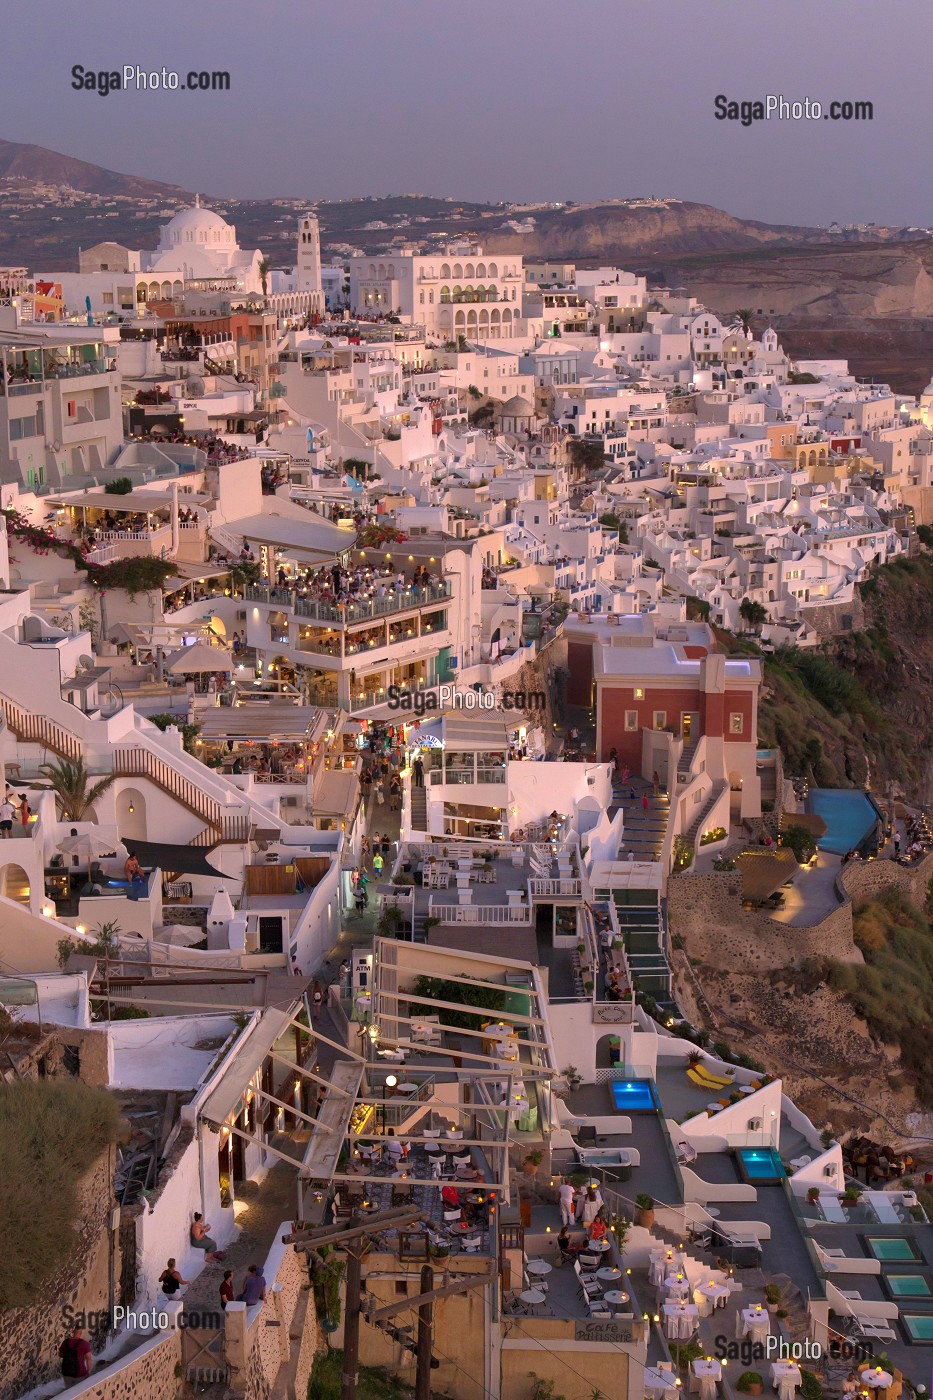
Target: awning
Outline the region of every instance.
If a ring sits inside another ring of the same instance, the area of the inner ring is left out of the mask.
[[[109,640],[118,645],[127,644],[137,648],[142,647],[151,647],[152,643],[147,638],[141,628],[133,624],[120,622],[113,625],[109,632]]]
[[[93,489],[83,492],[47,498],[47,504],[53,507],[68,507],[97,509],[117,513],[143,513],[172,507],[173,494],[163,491],[133,490],[125,494],[111,494],[102,489]],[[203,498],[192,494],[179,492],[179,508],[188,507],[201,503]]]
[[[793,851],[787,848],[767,849],[762,848],[744,852],[737,857],[736,864],[742,875],[743,899],[753,901],[764,901],[794,875],[799,867]]]
[[[313,806],[316,815],[329,815],[352,816],[352,809],[358,789],[358,778],[354,770],[325,770],[315,782],[313,792]]]
[[[273,706],[244,705],[240,706],[219,706],[206,710],[201,723],[200,738],[204,741],[251,739],[262,742],[274,740],[301,742],[316,738],[327,725],[327,712],[319,708],[287,705]]]
[[[292,1014],[288,1011],[272,1008],[265,1010],[259,1023],[253,1027],[248,1035],[241,1038],[225,1061],[222,1077],[200,1107],[199,1116],[202,1121],[222,1126],[234,1112],[250,1081],[261,1068],[266,1058],[291,1024]]]
[[[231,672],[233,668],[233,662],[224,648],[209,646],[203,643],[196,643],[192,646],[182,648],[171,653],[166,661],[166,669],[171,673],[177,675],[198,673]]]

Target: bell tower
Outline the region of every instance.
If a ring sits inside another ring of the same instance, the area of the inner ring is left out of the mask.
[[[297,271],[297,291],[310,293],[323,303],[323,286],[321,272],[321,261],[319,223],[316,214],[308,212],[299,219]]]

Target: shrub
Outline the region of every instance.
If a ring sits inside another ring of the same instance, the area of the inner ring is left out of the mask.
[[[765,1286],[764,1291],[766,1300],[770,1305],[774,1306],[780,1301],[781,1293],[780,1287],[774,1283],[770,1283]]]
[[[742,1373],[736,1384],[736,1389],[741,1392],[746,1393],[763,1386],[763,1380],[760,1374],[750,1370]]]
[[[654,1199],[650,1194],[642,1192],[636,1195],[635,1200],[635,1205],[641,1210],[647,1211],[654,1209]]]
[[[6,1258],[0,1282],[0,1311],[16,1307],[33,1307],[44,1299],[46,1286],[69,1262],[80,1245],[78,1183],[105,1149],[116,1141],[120,1114],[115,1100],[104,1091],[70,1078],[10,1082],[0,1092],[0,1245]],[[67,1285],[57,1292],[67,1293]]]
[[[800,1392],[802,1400],[822,1400],[824,1392],[818,1379],[812,1371],[802,1370],[801,1375],[802,1382]]]
[[[415,995],[435,1001],[459,1003],[465,1007],[478,1006],[489,1012],[500,1012],[504,1009],[506,996],[504,990],[491,984],[482,987],[470,986],[447,980],[422,976],[417,979],[414,990]],[[438,1013],[441,1024],[455,1028],[479,1030],[488,1018],[485,1014],[481,1015],[440,1007]],[[425,1009],[416,1003],[415,1014]]]
[[[125,495],[130,494],[133,488],[133,484],[130,478],[126,477],[121,477],[109,482],[105,486],[105,493],[115,495]]]

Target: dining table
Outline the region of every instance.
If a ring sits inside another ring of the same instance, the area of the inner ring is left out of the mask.
[[[531,1288],[525,1290],[520,1293],[520,1299],[528,1308],[534,1308],[544,1303],[546,1296],[544,1292],[538,1289]]]
[[[741,1315],[743,1337],[747,1337],[754,1343],[764,1343],[770,1334],[770,1317],[767,1310],[757,1307],[743,1309]]]
[[[886,1389],[893,1384],[893,1375],[878,1367],[866,1367],[860,1374],[860,1381],[869,1388],[875,1390]]]
[[[619,1268],[612,1266],[597,1269],[597,1278],[606,1283],[616,1282],[622,1278],[622,1272]]]
[[[663,1306],[663,1310],[665,1334],[669,1339],[678,1340],[686,1340],[690,1338],[698,1321],[699,1311],[696,1304],[685,1302],[666,1302]]]
[[[653,1397],[663,1397],[663,1400],[673,1400],[677,1395],[676,1377],[674,1372],[646,1366],[643,1375],[643,1383],[645,1395]]]
[[[619,1290],[609,1290],[604,1293],[603,1297],[603,1301],[607,1303],[615,1310],[623,1308],[630,1302],[629,1295],[623,1291]]]
[[[526,1265],[526,1271],[529,1275],[537,1277],[546,1277],[552,1270],[553,1266],[545,1260],[541,1259],[531,1259]]]
[[[802,1384],[802,1376],[800,1367],[795,1362],[788,1360],[779,1360],[772,1363],[770,1369],[772,1386],[777,1393],[780,1400],[792,1400],[797,1390]]]
[[[611,1247],[611,1242],[606,1238],[601,1240],[590,1240],[585,1247],[585,1252],[602,1254],[608,1251]]]
[[[730,1295],[730,1289],[723,1283],[710,1280],[694,1290],[694,1298],[700,1309],[700,1316],[708,1316],[718,1308],[724,1308]]]
[[[698,1384],[690,1388],[698,1390],[701,1400],[712,1400],[716,1393],[717,1386],[722,1377],[722,1370],[720,1362],[712,1357],[694,1359],[690,1369]]]
[[[687,1298],[690,1290],[689,1280],[683,1275],[668,1275],[664,1280],[662,1286],[669,1300],[682,1300]]]

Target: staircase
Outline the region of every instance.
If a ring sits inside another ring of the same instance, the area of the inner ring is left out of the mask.
[[[424,787],[413,784],[410,787],[410,827],[412,831],[427,832],[427,800],[426,791]]]
[[[721,780],[715,783],[707,801],[701,807],[697,816],[684,834],[686,840],[692,849],[696,851],[698,837],[705,828],[705,823],[711,811],[728,787],[728,782]]]
[[[635,861],[656,862],[660,859],[669,820],[670,800],[666,793],[654,794],[652,785],[641,778],[635,778],[624,783],[614,780],[612,802],[609,809],[610,820],[620,808],[624,814],[623,853],[626,858],[630,850]],[[645,793],[648,800],[647,810],[644,804]]]
[[[0,704],[9,729],[21,742],[34,743],[74,763],[82,757],[82,746],[77,737],[59,725],[41,715],[26,711],[5,696],[0,696]]]
[[[206,823],[206,827],[194,837],[189,844],[208,847],[223,843],[236,843],[249,840],[250,820],[248,815],[226,812],[220,803],[201,790],[194,782],[181,776],[173,767],[144,748],[116,749],[113,758],[113,772],[118,776],[145,777]]]

